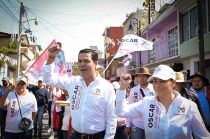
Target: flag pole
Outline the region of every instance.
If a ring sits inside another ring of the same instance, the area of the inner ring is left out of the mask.
[[[41,54],[34,62],[25,72],[25,74],[24,72],[22,76],[26,76],[27,74],[35,64],[43,54],[47,51],[48,51],[49,47],[54,43],[55,43],[55,38],[51,43]]]
[[[105,72],[111,64],[113,61],[115,57],[112,58],[112,59],[104,70],[103,73],[104,76]]]

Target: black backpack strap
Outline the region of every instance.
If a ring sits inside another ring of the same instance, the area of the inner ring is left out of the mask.
[[[21,117],[22,117],[22,112],[21,111],[20,104],[16,91],[15,93],[18,103],[19,109]]]
[[[145,97],[145,95],[142,89],[140,87],[140,90],[142,97]]]

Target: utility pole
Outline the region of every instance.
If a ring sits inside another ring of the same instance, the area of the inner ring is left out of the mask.
[[[204,76],[205,74],[205,57],[204,42],[203,27],[203,19],[202,6],[202,2],[201,0],[197,0],[197,4],[198,20],[198,36],[199,52],[199,72],[203,74]]]
[[[19,23],[19,31],[18,36],[19,44],[17,52],[17,58],[18,56],[17,61],[17,74],[15,75],[19,76],[20,72],[20,68],[21,56],[21,40],[22,26],[22,18],[24,14],[25,10],[23,4],[23,2],[21,2],[20,8]]]
[[[151,0],[148,0],[148,26],[151,22]]]
[[[147,20],[148,18],[148,26],[151,22],[151,0],[145,0],[143,3],[143,7],[145,8],[149,8],[147,10],[148,15]]]

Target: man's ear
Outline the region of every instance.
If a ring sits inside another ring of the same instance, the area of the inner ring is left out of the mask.
[[[176,80],[172,80],[173,85],[173,89],[176,85]]]
[[[93,62],[95,63],[95,67],[97,67],[98,63],[98,61]]]

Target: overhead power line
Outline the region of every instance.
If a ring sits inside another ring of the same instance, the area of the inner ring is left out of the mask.
[[[11,6],[14,10],[16,14],[19,12],[19,11],[15,9],[15,7],[11,1],[12,0],[7,0],[8,4],[12,5]],[[18,16],[18,15],[17,14],[17,16]]]
[[[73,39],[79,41],[79,42],[89,46],[91,44],[85,43],[87,42],[81,41],[81,40],[66,32],[56,26],[55,26],[47,21],[47,20],[43,18],[36,13],[32,11],[27,7],[27,10],[32,13],[32,14],[38,16],[36,17],[40,17],[38,18],[44,21],[44,22],[56,29],[63,33],[67,34],[69,36]],[[48,32],[49,32],[49,31],[48,30]]]
[[[3,1],[0,1],[1,2],[0,7],[11,17],[14,21],[18,23],[19,22],[18,18],[14,15],[4,3]],[[4,5],[1,5],[2,4]]]

